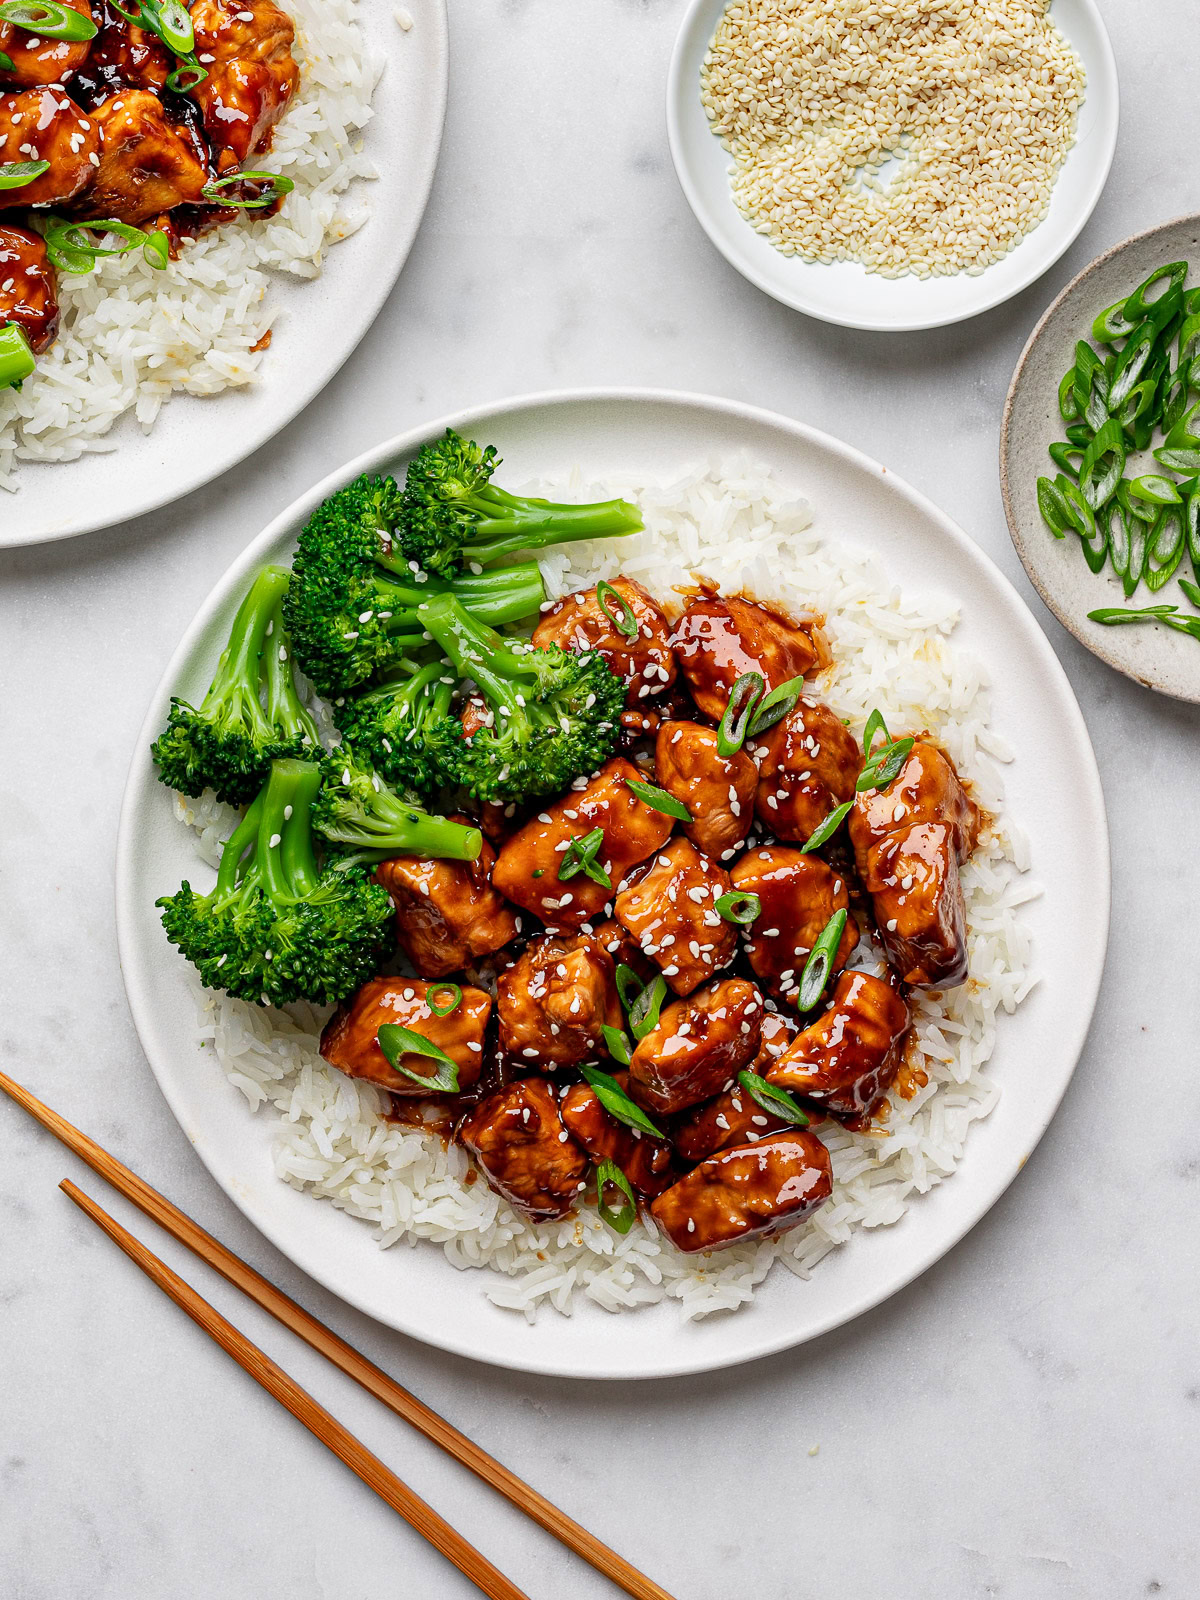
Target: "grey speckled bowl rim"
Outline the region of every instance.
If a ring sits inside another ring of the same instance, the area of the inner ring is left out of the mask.
[[[1060,606],[1054,594],[1039,578],[1027,554],[1026,542],[1013,507],[1008,476],[1009,434],[1015,399],[1031,354],[1054,314],[1073,291],[1102,266],[1127,249],[1167,230],[1193,224],[1200,225],[1200,212],[1186,212],[1127,237],[1104,251],[1085,266],[1060,292],[1038,320],[1019,357],[1004,403],[1000,433],[999,456],[1000,485],[1010,537],[1029,579],[1046,605],[1059,621],[1091,653],[1111,667],[1149,690],[1190,703],[1200,703],[1200,680],[1194,690],[1179,691],[1142,676],[1121,659],[1116,649],[1105,648],[1104,642],[1082,633],[1078,620]]]

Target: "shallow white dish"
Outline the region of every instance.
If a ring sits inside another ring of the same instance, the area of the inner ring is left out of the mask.
[[[111,526],[167,505],[231,469],[285,427],[336,374],[368,330],[393,287],[414,240],[429,195],[442,134],[448,74],[448,45],[445,0],[408,0],[414,26],[402,32],[390,6],[361,6],[361,22],[369,51],[387,61],[373,101],[375,114],[364,135],[380,177],[356,189],[370,205],[369,219],[351,238],[327,250],[323,275],[309,282],[272,272],[269,303],[277,309],[275,338],[255,384],[207,398],[176,394],[165,407],[148,435],[127,414],[104,441],[118,447],[64,464],[20,463],[18,492],[0,491],[0,548],[48,542]]]
[[[603,391],[529,397],[443,419],[373,450],[317,486],[261,534],[217,584],[178,649],[151,704],[133,760],[120,822],[116,882],[119,951],[132,1013],[151,1066],[181,1126],[218,1182],[274,1244],[327,1288],[382,1322],[440,1347],[495,1364],[558,1375],[624,1378],[661,1376],[722,1367],[803,1342],[843,1323],[889,1296],[942,1256],[994,1204],[1033,1150],[1067,1087],[1088,1028],[1104,962],[1109,908],[1108,844],[1102,793],[1087,732],[1066,678],[1024,603],[997,569],[949,519],[885,468],[814,429],[734,402],[651,391]],[[273,1174],[268,1118],[252,1115],[209,1051],[199,1048],[193,992],[184,963],[164,940],[153,902],[196,866],[192,844],[149,760],[149,744],[164,722],[171,692],[203,689],[251,570],[290,557],[295,532],[321,498],[361,471],[395,470],[448,423],[500,449],[512,480],[562,475],[580,461],[594,480],[622,470],[668,479],[688,466],[746,449],[811,498],[819,532],[874,551],[901,587],[953,594],[963,611],[955,642],[981,659],[991,675],[995,726],[1017,753],[1004,778],[1011,815],[1028,834],[1042,898],[1023,909],[1041,982],[1013,1017],[1002,1017],[991,1072],[1003,1090],[996,1110],[973,1130],[962,1167],[948,1183],[915,1201],[898,1226],[858,1234],[804,1282],[778,1270],[759,1288],[751,1306],[686,1325],[675,1302],[615,1316],[583,1303],[569,1320],[546,1310],[534,1325],[486,1300],[482,1274],[455,1271],[436,1247],[380,1251],[369,1226],[290,1188]]]
[[[958,275],[922,280],[909,276],[889,280],[854,263],[816,264],[784,256],[746,222],[734,204],[727,176],[731,158],[711,129],[700,99],[700,67],[728,0],[691,0],[674,48],[667,85],[668,134],[675,167],[686,196],[701,226],[731,265],[761,289],[786,305],[833,324],[880,331],[916,330],[954,323],[978,314],[1014,296],[1041,275],[1067,250],[1087,221],[1103,189],[1114,155],[1119,121],[1119,90],[1113,50],[1094,0],[1053,0],[1052,17],[1083,62],[1087,75],[1086,97],[1079,114],[1077,140],[1055,182],[1049,214],[1012,252],[977,276]]]

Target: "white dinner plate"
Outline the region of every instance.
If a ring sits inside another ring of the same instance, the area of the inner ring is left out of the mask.
[[[152,701],[134,757],[121,817],[116,880],[120,956],[132,1013],[151,1066],[185,1133],[222,1187],[278,1248],[323,1285],[381,1322],[446,1349],[492,1363],[551,1374],[619,1378],[660,1376],[726,1366],[809,1340],[885,1299],[946,1253],[1001,1195],[1033,1150],[1067,1086],[1085,1038],[1104,962],[1109,906],[1108,845],[1102,793],[1085,725],[1063,671],[1023,602],[986,556],[941,512],[879,464],[810,427],[733,402],[650,391],[602,391],[530,397],[445,418],[365,454],[320,484],[262,532],[220,580],[182,641]],[[500,449],[510,481],[561,476],[582,462],[592,482],[621,471],[667,480],[690,467],[744,449],[810,498],[821,534],[875,551],[894,581],[911,591],[949,593],[962,608],[955,643],[981,660],[992,678],[994,728],[1017,754],[1005,774],[1008,807],[1030,839],[1034,874],[1046,893],[1021,911],[1032,936],[1038,985],[1013,1017],[1001,1016],[991,1074],[1003,1091],[991,1116],[973,1128],[962,1166],[948,1182],[914,1201],[900,1224],[861,1233],[822,1262],[808,1282],[774,1271],[747,1308],[688,1325],[674,1301],[615,1316],[582,1302],[569,1319],[545,1308],[534,1325],[486,1300],[483,1274],[455,1270],[435,1245],[380,1251],[370,1226],[286,1185],[272,1172],[270,1116],[252,1115],[209,1051],[198,1048],[194,994],[187,967],[165,940],[153,902],[194,871],[197,857],[148,756],[173,692],[202,693],[251,572],[267,561],[289,561],[296,532],[321,498],[362,471],[400,470],[418,446],[449,424]],[[1015,1221],[1008,1247],[1025,1248]]]
[[[0,491],[0,548],[48,542],[108,527],[170,504],[234,467],[290,423],[338,372],[374,321],[407,259],[428,199],[442,134],[448,75],[446,0],[406,0],[413,27],[401,30],[394,6],[364,1],[358,11],[368,50],[387,63],[373,99],[374,116],[363,133],[365,149],[380,175],[350,191],[371,208],[368,220],[352,237],[327,249],[321,277],[304,281],[279,272],[270,274],[269,304],[276,309],[275,337],[255,383],[210,397],[175,394],[146,435],[129,414],[121,418],[103,442],[115,448],[67,463],[18,462],[18,491]]]
[[[711,129],[700,99],[700,68],[728,0],[692,0],[677,37],[668,79],[667,115],[670,146],[680,182],[698,221],[727,260],[752,283],[785,304],[829,323],[881,331],[915,330],[949,324],[974,316],[1012,297],[1040,276],[1066,251],[1086,223],[1104,187],[1115,150],[1119,118],[1119,92],[1114,54],[1094,0],[1053,0],[1052,18],[1081,59],[1087,74],[1086,98],[1078,116],[1077,138],[1055,182],[1048,215],[1015,249],[977,275],[885,278],[852,262],[821,264],[784,256],[746,221],[734,205],[728,175],[731,158]]]

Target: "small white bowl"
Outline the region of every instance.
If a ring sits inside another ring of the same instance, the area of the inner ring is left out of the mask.
[[[1119,117],[1119,92],[1114,54],[1094,0],[1054,0],[1052,17],[1080,57],[1087,74],[1086,96],[1079,114],[1076,142],[1058,175],[1047,217],[1009,254],[977,275],[886,278],[855,263],[816,264],[785,256],[746,222],[733,203],[728,175],[731,157],[711,129],[700,99],[700,67],[728,0],[692,0],[679,32],[668,77],[667,110],[669,140],[679,180],[698,221],[727,260],[752,283],[785,304],[830,323],[878,331],[908,331],[946,325],[977,315],[1020,292],[1050,267],[1079,235],[1103,190],[1115,151]]]

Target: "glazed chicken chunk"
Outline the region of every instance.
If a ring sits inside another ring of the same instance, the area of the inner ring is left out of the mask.
[[[737,926],[721,917],[715,902],[731,890],[730,876],[685,837],[672,839],[635,880],[615,897],[614,918],[637,940],[643,955],[654,961],[674,993],[686,996],[730,962],[736,952]]]
[[[801,697],[788,715],[754,741],[759,761],[759,781],[755,805],[759,819],[778,838],[803,844],[836,806],[853,799],[862,763],[858,743],[829,707],[811,698]]]
[[[687,807],[693,820],[683,824],[683,831],[697,847],[715,860],[733,853],[744,840],[754,820],[754,799],[758,781],[756,764],[743,749],[726,758],[719,754],[716,731],[690,721],[667,721],[658,730],[655,749],[655,765],[658,784]]]
[[[863,972],[843,973],[833,989],[830,1006],[818,1019],[801,1031],[766,1075],[769,1082],[812,1101],[840,1116],[869,1117],[875,1112],[900,1066],[902,1045],[910,1020],[908,1006],[892,982]]]
[[[658,1024],[638,1042],[631,1059],[628,1093],[653,1116],[668,1115],[705,1101],[732,1084],[738,1072],[756,1056],[760,1045],[763,1010],[762,998],[755,986],[742,978],[725,979],[663,1008]]]
[[[642,781],[638,767],[620,757],[608,762],[592,780],[541,811],[503,844],[493,872],[493,884],[508,900],[540,917],[551,931],[572,931],[601,918],[624,877],[664,845],[672,830],[672,820],[637,799],[626,780]],[[611,881],[608,887],[564,863],[565,853],[573,840],[582,840],[599,827],[604,835],[594,860]]]
[[[623,1028],[623,1015],[616,987],[614,961],[595,938],[583,934],[565,937],[548,935],[531,942],[520,958],[499,977],[497,1005],[501,1047],[524,1066],[547,1071],[606,1056],[602,1027]]]
[[[803,1128],[771,1134],[755,1143],[729,1147],[709,1157],[652,1203],[652,1215],[677,1249],[688,1253],[721,1248],[747,1238],[773,1233],[802,1222],[822,1205],[833,1191],[830,1152],[816,1135]]]
[[[746,852],[733,866],[730,876],[736,891],[757,895],[761,909],[746,935],[746,953],[754,973],[775,996],[793,1001],[797,995],[805,962],[834,912],[849,907],[847,886],[843,876],[820,859],[789,846],[764,846]],[[848,915],[831,970],[837,972],[849,958],[860,939],[856,920]]]
[[[958,869],[974,847],[978,825],[978,810],[967,796],[948,757],[928,741],[917,740],[896,779],[885,789],[859,795],[848,822],[860,877],[872,897],[876,922],[888,960],[907,985],[953,986],[966,980],[968,968],[965,907]]]
[[[96,106],[88,115],[100,130],[99,166],[95,169],[93,186],[72,208],[78,216],[113,217],[132,225],[142,224],[180,203],[198,201],[207,181],[206,153],[188,127],[171,119],[162,101],[148,90],[121,90]]]
[[[544,614],[531,638],[539,649],[554,644],[578,652],[594,651],[601,655],[612,672],[626,683],[626,704],[635,710],[644,709],[675,682],[677,668],[670,642],[670,625],[662,608],[640,584],[622,576],[611,582],[638,625],[636,638],[628,639],[602,609],[595,587],[567,595]],[[610,595],[605,602],[621,621],[627,620]]]
[[[769,1112],[748,1094],[739,1082],[734,1087],[685,1113],[675,1122],[671,1134],[672,1144],[684,1162],[693,1164],[728,1146],[755,1142],[768,1134],[789,1127],[788,1123]],[[763,1077],[784,1052],[799,1030],[796,1024],[783,1015],[768,1011],[763,1015],[761,1044],[757,1055],[746,1069]]]
[[[596,1163],[606,1159],[613,1161],[622,1171],[638,1194],[652,1198],[665,1191],[678,1176],[672,1169],[671,1144],[623,1126],[605,1110],[593,1088],[584,1082],[569,1087],[560,1104],[561,1116],[568,1131]],[[625,1087],[628,1075],[618,1072],[615,1079]]]
[[[565,1128],[554,1091],[543,1079],[522,1079],[486,1097],[463,1121],[459,1133],[491,1187],[533,1218],[542,1219],[556,1218],[569,1211],[585,1188],[589,1159]]]
[[[450,1057],[457,1070],[460,1090],[478,1082],[483,1058],[484,1036],[493,1001],[485,991],[463,985],[461,1002],[447,1015],[437,1015],[429,1001],[441,1008],[450,997],[444,985],[398,976],[373,978],[348,1002],[343,1002],[322,1032],[319,1051],[326,1061],[348,1075],[367,1079],[399,1095],[416,1096],[433,1092],[391,1066],[377,1042],[380,1026],[395,1023],[425,1037]],[[424,1055],[406,1054],[401,1065],[426,1079],[438,1071],[438,1062]]]
[[[396,939],[420,975],[425,978],[442,978],[505,946],[520,932],[520,921],[491,885],[490,876],[496,856],[485,841],[479,857],[470,862],[402,856],[380,863],[374,875],[391,896],[396,909]]]
[[[85,105],[93,106],[123,87],[161,90],[176,65],[176,58],[154,34],[129,22],[105,6],[107,19],[91,45],[86,61],[80,68],[71,92]]]
[[[16,85],[26,87],[66,82],[75,73],[88,57],[91,41],[70,41],[55,39],[5,21],[0,21],[0,53],[11,61],[13,67],[0,69],[0,86]],[[101,21],[94,14],[89,0],[62,0],[65,5],[90,20]]]
[[[10,322],[15,323],[24,333],[35,356],[50,346],[55,336],[59,317],[56,274],[47,258],[45,246],[40,236],[26,229],[0,225],[0,327]]]
[[[283,113],[298,84],[298,69],[292,54],[294,28],[291,18],[269,0],[198,0],[191,10],[198,59],[207,66],[209,76],[191,92],[202,111],[205,129],[215,151],[219,171],[242,163],[249,155],[268,147],[270,132]]]
[[[816,663],[817,651],[810,632],[764,605],[738,598],[726,599],[707,594],[690,602],[678,622],[672,640],[678,663],[686,678],[697,706],[707,716],[719,721],[724,712],[737,679],[749,671],[763,675],[768,691],[795,677],[803,676]]]
[[[0,164],[45,160],[50,162],[50,169],[21,188],[0,189],[0,209],[66,203],[81,193],[95,177],[100,135],[95,120],[76,105],[62,88],[35,88],[16,94],[0,94]]]

